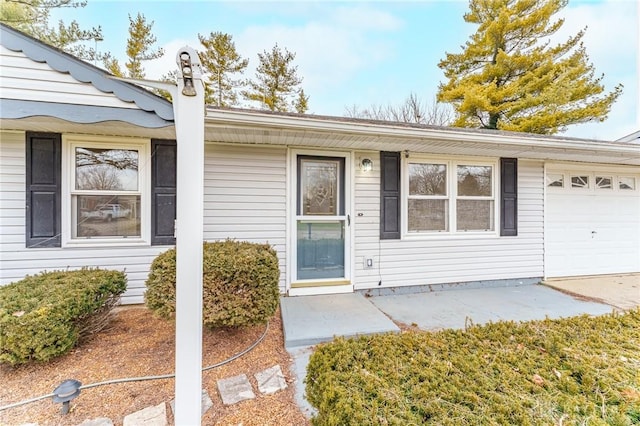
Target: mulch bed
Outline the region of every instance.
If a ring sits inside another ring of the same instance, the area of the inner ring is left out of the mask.
[[[175,328],[173,323],[157,318],[144,306],[118,308],[109,327],[63,356],[46,363],[31,364],[14,367],[0,364],[0,406],[51,393],[65,379],[77,379],[84,385],[121,378],[171,374],[174,370],[175,344]],[[292,360],[284,348],[280,313],[276,312],[266,336],[260,344],[246,355],[228,364],[203,372],[203,387],[208,391],[214,406],[203,416],[202,425],[305,425],[309,424],[295,403],[293,378],[289,369]],[[42,425],[77,425],[88,419],[108,416],[117,426],[122,424],[124,416],[147,407],[174,399],[174,379],[157,380],[106,385],[83,390],[77,398],[71,402],[71,411],[66,415],[61,414],[61,405],[53,403],[50,398],[0,412],[0,425],[16,425],[35,423]],[[208,366],[222,361],[247,348],[264,333],[264,325],[239,329],[203,330],[203,366]],[[256,399],[225,407],[217,391],[217,380],[245,373],[253,386]],[[270,395],[263,395],[258,392],[254,374],[276,364],[280,365],[289,386],[286,390]],[[173,415],[167,403],[168,423],[173,424]]]

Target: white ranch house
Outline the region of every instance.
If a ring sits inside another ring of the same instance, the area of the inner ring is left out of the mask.
[[[280,292],[290,295],[317,294],[424,286],[506,284],[528,283],[551,277],[640,272],[640,145],[629,141],[612,142],[315,116],[206,108],[205,127],[204,235],[208,241],[231,238],[272,244],[278,252],[281,269]],[[104,71],[3,25],[0,29],[0,285],[46,270],[91,267],[125,270],[130,283],[122,303],[141,303],[151,260],[174,244],[175,190],[175,127],[170,103],[137,86],[108,78]]]

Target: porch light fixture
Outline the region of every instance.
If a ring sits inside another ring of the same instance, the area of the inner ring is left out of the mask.
[[[69,405],[70,401],[76,398],[80,393],[81,382],[77,380],[73,379],[68,379],[61,383],[53,392],[53,402],[58,403],[62,403],[62,414],[67,414],[69,411]]]
[[[193,82],[193,72],[190,54],[186,51],[182,51],[179,56],[180,60],[180,64],[184,86],[182,93],[183,95],[192,97],[197,95]]]
[[[372,160],[368,158],[365,158],[361,160],[360,165],[360,170],[364,172],[370,172],[372,169],[373,171],[373,162]]]

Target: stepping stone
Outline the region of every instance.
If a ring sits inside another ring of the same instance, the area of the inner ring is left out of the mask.
[[[201,415],[204,415],[213,405],[213,403],[208,393],[205,389],[202,389],[201,411]],[[175,399],[174,399],[170,401],[170,405],[172,412],[175,416]]]
[[[286,380],[279,365],[275,365],[254,375],[258,384],[259,391],[263,394],[272,394],[287,388]]]
[[[231,405],[247,399],[254,399],[255,395],[252,389],[250,382],[245,374],[240,375],[218,380],[217,383],[218,389],[223,402],[226,405]]]
[[[144,409],[128,415],[124,417],[123,426],[168,426],[166,411],[166,405],[164,402],[156,406],[151,406]]]
[[[107,418],[99,417],[101,418],[89,419],[88,419],[84,421],[80,424],[77,426],[113,426],[113,423],[111,419]]]

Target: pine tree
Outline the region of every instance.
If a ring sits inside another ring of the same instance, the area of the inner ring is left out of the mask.
[[[145,74],[142,62],[159,58],[165,54],[163,48],[154,48],[157,38],[153,35],[152,30],[154,22],[147,24],[146,19],[142,14],[138,13],[134,20],[129,14],[129,36],[126,47],[126,55],[128,59],[123,70],[118,60],[110,54],[104,55],[103,62],[106,69],[116,76],[140,79],[145,79]]]
[[[77,21],[72,21],[69,25],[60,20],[56,26],[49,26],[50,11],[57,8],[76,8],[86,6],[86,1],[60,0],[0,0],[0,22],[15,28],[32,36],[50,45],[86,60],[95,60],[98,56],[95,48],[84,43],[91,41],[102,40],[102,30],[100,26],[87,30],[81,28]]]
[[[303,114],[308,111],[308,106],[309,96],[305,94],[304,90],[300,89],[298,93],[298,97],[296,99],[294,103],[294,109],[297,113],[302,114]]]
[[[152,47],[157,41],[156,36],[152,34],[153,21],[149,24],[146,23],[146,18],[138,12],[136,19],[132,19],[129,14],[130,25],[129,30],[130,37],[127,41],[127,47],[126,52],[129,59],[125,64],[130,78],[137,78],[141,79],[145,77],[142,61],[146,61],[159,58],[163,56],[164,52],[162,48],[156,49]]]
[[[302,83],[302,78],[297,76],[297,66],[293,66],[292,63],[295,58],[295,53],[289,52],[285,47],[284,51],[276,44],[270,52],[264,51],[262,54],[258,53],[259,63],[256,72],[256,80],[248,82],[249,89],[242,92],[245,99],[259,103],[264,107],[272,111],[290,111],[289,106],[291,105],[289,99],[297,94],[297,87]]]
[[[603,76],[595,77],[594,71],[581,40],[584,35],[584,29],[561,44],[552,45],[550,38],[564,24],[562,19],[552,21],[552,16],[567,5],[567,0],[470,0],[470,11],[464,15],[465,21],[479,27],[466,43],[461,54],[446,53],[446,58],[438,64],[449,81],[439,87],[438,100],[452,104],[458,114],[453,125],[461,127],[476,127],[547,134],[565,131],[567,126],[590,121],[604,121],[612,105],[622,92],[622,85],[616,86],[612,92],[604,93]]]
[[[103,62],[105,69],[115,76],[118,77],[125,77],[124,73],[122,69],[118,60],[108,53],[103,59]]]
[[[208,81],[205,92],[205,103],[221,107],[227,107],[237,105],[238,101],[237,90],[243,83],[243,79],[234,79],[232,75],[241,73],[245,70],[249,63],[248,59],[244,59],[239,55],[237,51],[231,35],[220,32],[211,32],[208,38],[198,34],[198,37],[205,50],[203,52],[199,52],[204,71],[208,74]]]

